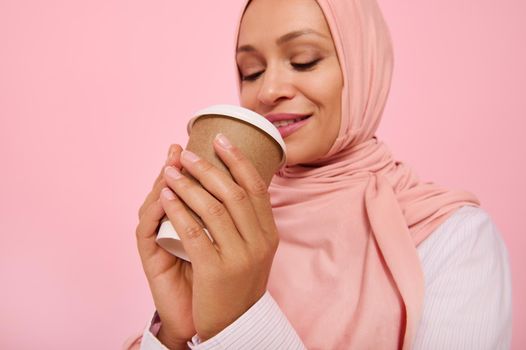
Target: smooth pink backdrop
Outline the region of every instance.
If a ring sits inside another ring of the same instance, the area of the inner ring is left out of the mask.
[[[192,2],[119,0],[68,1],[0,0],[0,209],[0,349],[117,349],[131,333],[141,330],[154,309],[135,245],[135,229],[138,209],[162,165],[170,142],[186,144],[185,123],[193,111],[213,103],[237,103],[232,52],[234,24],[241,0]],[[514,349],[524,348],[526,318],[525,239],[524,235],[526,186],[524,121],[526,72],[525,22],[526,2],[517,0],[411,1],[379,0],[393,34],[396,64],[392,89],[379,135],[400,159],[412,165],[423,179],[476,192],[498,225],[507,244],[512,262],[514,293]]]

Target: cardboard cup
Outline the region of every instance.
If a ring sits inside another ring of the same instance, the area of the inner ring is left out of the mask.
[[[250,110],[235,105],[215,105],[199,111],[195,115],[188,123],[187,128],[189,139],[186,149],[191,151],[210,162],[214,166],[232,177],[228,169],[215,152],[213,146],[213,140],[218,133],[225,135],[252,163],[268,187],[274,174],[285,164],[286,160],[285,144],[276,127],[262,116]],[[172,254],[190,262],[189,257],[185,251],[179,236],[166,216],[161,223],[156,240],[159,245]],[[213,242],[213,238],[200,218],[190,208],[186,207],[189,212],[203,228],[208,236]],[[184,168],[181,173],[199,183]]]

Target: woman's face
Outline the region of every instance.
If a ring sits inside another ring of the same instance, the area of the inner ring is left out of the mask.
[[[322,11],[315,0],[253,0],[245,12],[241,23],[237,46],[237,63],[241,78],[241,105],[264,116],[278,126],[287,146],[287,164],[307,164],[320,158],[328,152],[338,135],[341,117],[341,95],[343,84],[343,79],[336,51],[329,28]]]

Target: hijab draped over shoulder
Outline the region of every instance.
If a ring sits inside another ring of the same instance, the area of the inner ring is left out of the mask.
[[[465,205],[479,206],[478,200],[469,192],[449,190],[434,184],[421,182],[407,165],[394,159],[387,146],[375,137],[389,93],[393,68],[393,50],[388,28],[376,0],[318,0],[332,34],[344,80],[342,92],[342,117],[338,136],[329,152],[315,164],[287,166],[274,176],[270,189],[273,210],[281,241],[269,277],[268,289],[296,330],[308,349],[410,349],[419,323],[424,295],[424,279],[416,247],[457,209]],[[241,19],[248,2],[245,2],[238,24],[236,40]]]

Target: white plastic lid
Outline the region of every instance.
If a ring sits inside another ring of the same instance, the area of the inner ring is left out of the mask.
[[[224,104],[220,105],[213,105],[198,111],[195,113],[193,118],[187,123],[187,131],[189,136],[194,123],[197,119],[202,116],[214,114],[217,115],[221,115],[244,121],[257,127],[273,138],[280,146],[282,150],[282,159],[280,163],[280,167],[284,165],[286,161],[286,148],[285,143],[278,130],[273,124],[260,114],[246,108],[234,105],[229,105]]]
[[[190,258],[184,248],[180,237],[169,220],[166,220],[160,225],[156,239],[156,243],[173,255],[185,260],[191,262]],[[214,242],[212,237],[206,228],[202,228],[212,242]]]

